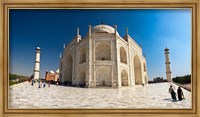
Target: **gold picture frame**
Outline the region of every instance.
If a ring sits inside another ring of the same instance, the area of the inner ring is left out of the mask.
[[[1,28],[0,33],[1,37],[0,42],[2,49],[0,49],[0,62],[1,66],[0,71],[1,76],[0,89],[0,97],[2,105],[0,106],[1,116],[9,117],[10,116],[18,117],[25,116],[49,116],[47,117],[54,116],[86,116],[84,117],[92,116],[97,117],[101,116],[105,117],[109,116],[125,116],[136,117],[140,116],[145,117],[156,117],[160,116],[165,117],[200,117],[200,78],[199,80],[200,74],[200,51],[200,29],[199,31],[200,26],[199,22],[200,4],[200,0],[127,0],[123,1],[119,0],[93,0],[95,1],[89,0],[86,1],[82,0],[67,0],[69,1],[61,0],[28,0],[30,1],[24,0],[2,0],[0,5],[1,9],[1,24],[0,22]],[[8,21],[9,17],[8,13],[10,8],[15,9],[15,8],[26,9],[53,9],[68,8],[72,9],[77,8],[85,9],[90,8],[96,9],[113,8],[111,9],[120,8],[154,8],[152,9],[161,8],[188,8],[192,9],[192,64],[192,109],[131,109],[8,109],[8,64],[9,59],[8,56],[9,46],[8,48],[9,40],[9,36],[8,31],[9,27],[9,23]]]

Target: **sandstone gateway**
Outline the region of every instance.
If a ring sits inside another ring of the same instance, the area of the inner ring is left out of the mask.
[[[113,87],[130,86],[144,84],[148,84],[148,78],[146,64],[146,60],[142,53],[142,49],[128,34],[128,29],[126,29],[126,35],[122,38],[117,31],[117,27],[115,24],[114,28],[108,25],[103,24],[92,27],[89,24],[88,34],[83,38],[79,35],[79,27],[77,30],[77,34],[75,38],[65,47],[64,45],[64,50],[63,54],[60,58],[60,81],[68,85],[90,87]]]

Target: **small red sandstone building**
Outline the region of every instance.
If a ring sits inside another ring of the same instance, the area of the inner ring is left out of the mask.
[[[47,70],[45,75],[45,79],[47,82],[52,81],[57,82],[59,79],[59,71],[58,69],[55,73],[53,70],[49,71]]]

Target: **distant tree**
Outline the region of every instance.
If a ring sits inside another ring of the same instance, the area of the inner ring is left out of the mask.
[[[24,82],[30,79],[30,77],[26,76],[19,75],[15,74],[11,74],[10,72],[9,77],[9,84],[11,85],[19,83]],[[17,83],[16,81],[13,81],[11,80],[15,80],[18,79]]]
[[[191,75],[186,75],[184,76],[178,76],[172,79],[174,83],[175,82],[181,84],[187,84],[191,83]]]
[[[17,75],[15,74],[9,74],[9,80],[13,80],[17,78]]]

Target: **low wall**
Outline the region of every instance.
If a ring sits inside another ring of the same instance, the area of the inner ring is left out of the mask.
[[[181,86],[180,87],[185,89],[191,92],[191,86],[188,86],[188,84],[186,85],[173,82],[173,84],[176,84],[177,86]],[[191,85],[191,84],[190,83],[190,85]]]

